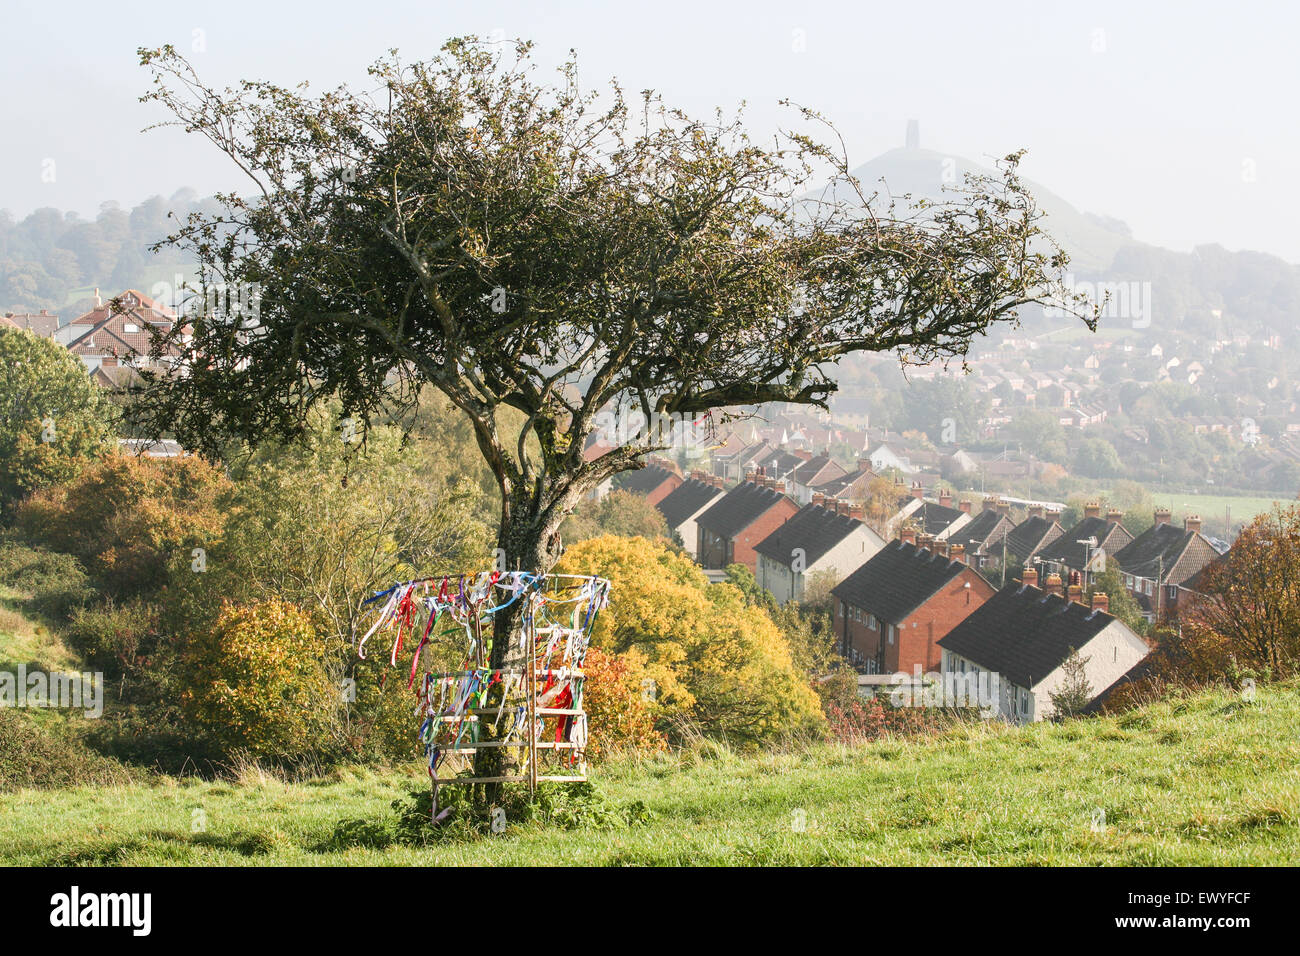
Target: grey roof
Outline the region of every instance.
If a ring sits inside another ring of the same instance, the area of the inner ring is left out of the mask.
[[[649,463],[644,468],[621,473],[615,483],[619,489],[642,495],[648,494],[660,486],[663,482],[675,477],[675,473],[657,464]]]
[[[1064,534],[1064,529],[1056,522],[1041,516],[1031,516],[1016,526],[1007,538],[1008,550],[1022,562]]]
[[[940,646],[1000,675],[1020,687],[1032,688],[1064,662],[1072,649],[1080,649],[1116,619],[1108,614],[1045,592],[1035,587],[1016,584],[1007,585],[968,616],[936,643]]]
[[[656,506],[663,516],[670,529],[675,529],[711,502],[724,494],[723,490],[708,483],[689,477],[685,482],[658,502]]]
[[[732,489],[697,518],[697,525],[725,539],[731,539],[767,511],[782,500],[790,500],[781,492],[746,480]]]
[[[1158,578],[1163,583],[1179,583],[1192,577],[1217,556],[1217,550],[1197,532],[1183,529],[1168,523],[1157,523],[1148,529],[1112,556],[1123,572],[1154,580]],[[1200,553],[1180,568],[1180,561],[1189,548],[1196,548]]]
[[[1086,517],[1038,553],[1041,560],[1056,562],[1077,570],[1082,570],[1086,562],[1085,551],[1092,551],[1077,541],[1095,537],[1099,548],[1104,548],[1109,554],[1113,554],[1133,540],[1132,535],[1118,523],[1109,521],[1102,517]]]
[[[983,510],[965,525],[948,537],[949,544],[961,544],[968,553],[982,553],[987,545],[1000,549],[1002,537],[1002,526],[1006,524],[1008,535],[1016,527],[1009,519],[994,510]]]
[[[864,526],[860,520],[836,513],[820,506],[808,504],[755,546],[755,551],[789,567],[792,563],[794,549],[802,549],[806,565],[812,565],[857,529]]]
[[[888,544],[874,556],[832,589],[832,594],[847,603],[868,611],[884,622],[898,624],[966,569],[967,565],[896,539]]]

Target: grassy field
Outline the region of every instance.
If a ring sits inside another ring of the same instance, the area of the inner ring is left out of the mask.
[[[428,786],[419,766],[384,772],[349,768],[303,782],[286,781],[252,768],[227,781],[150,776],[143,783],[0,792],[0,865],[684,864],[1282,864],[1300,861],[1300,684],[1261,687],[1253,703],[1227,691],[1159,704],[1121,717],[1013,729],[993,722],[962,726],[940,739],[889,740],[852,747],[823,745],[755,756],[708,744],[650,761],[615,762],[597,768],[593,778],[607,812],[597,825],[566,827],[535,822],[510,823],[500,835],[450,834],[429,846],[413,844],[391,805]],[[76,668],[77,661],[55,634],[25,618],[12,591],[0,595],[0,661]],[[77,715],[46,711],[27,714],[44,725],[85,720]]]
[[[149,785],[0,794],[0,862],[8,864],[144,865],[409,864],[1036,864],[1223,865],[1295,863],[1300,857],[1300,741],[1300,686],[1263,687],[1253,703],[1226,692],[1162,704],[1118,718],[1016,729],[992,725],[972,726],[941,740],[880,742],[856,747],[821,746],[797,752],[750,757],[711,747],[650,762],[609,765],[596,774],[599,790],[615,807],[641,801],[652,814],[647,822],[569,829],[532,823],[509,827],[499,835],[463,836],[430,846],[411,846],[386,835],[391,803],[422,783],[420,773],[345,771],[321,780],[292,784],[253,772],[231,782],[161,779]]]

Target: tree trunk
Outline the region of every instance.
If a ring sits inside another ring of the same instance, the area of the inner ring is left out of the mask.
[[[561,547],[557,528],[564,515],[556,516],[556,510],[540,508],[534,499],[512,495],[513,500],[505,507],[498,537],[498,559],[504,556],[504,571],[518,570],[540,575],[547,573],[560,557]],[[524,603],[520,601],[494,616],[491,650],[488,666],[494,670],[524,672],[527,667],[527,651],[520,646],[520,630],[523,618]],[[523,766],[521,748],[491,747],[481,749],[475,754],[474,775],[480,777],[516,775]],[[484,784],[482,794],[485,807],[497,801],[501,792],[500,784]],[[496,739],[485,724],[482,740]]]

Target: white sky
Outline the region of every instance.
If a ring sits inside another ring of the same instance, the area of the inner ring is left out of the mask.
[[[395,45],[408,60],[430,55],[451,35],[499,31],[536,41],[542,63],[558,62],[571,46],[579,55],[585,86],[616,75],[630,92],[650,86],[697,115],[746,101],[751,132],[765,134],[783,121],[777,100],[786,96],[827,113],[846,136],[854,165],[902,143],[907,119],[920,120],[922,146],[980,161],[1026,146],[1024,173],[1082,209],[1125,219],[1138,239],[1183,250],[1202,242],[1267,251],[1300,263],[1300,108],[1300,60],[1293,48],[1300,31],[1300,3],[901,2],[686,2],[626,3],[358,0],[68,3],[5,0],[1,15],[0,206],[19,216],[46,205],[93,216],[104,199],[129,205],[188,185],[202,193],[242,186],[232,169],[199,140],[172,131],[140,133],[158,115],[136,101],[147,85],[134,50],[169,42],[189,53],[206,81],[224,84],[245,76],[324,87],[364,78],[364,66]],[[41,180],[53,159],[54,183]]]

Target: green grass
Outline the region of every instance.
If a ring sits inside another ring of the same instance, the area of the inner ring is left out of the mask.
[[[525,823],[496,836],[467,837],[430,846],[341,846],[332,836],[342,820],[389,821],[391,803],[422,783],[421,773],[344,771],[322,780],[291,784],[253,773],[234,783],[160,778],[155,784],[0,794],[0,863],[122,865],[437,864],[1019,864],[1236,865],[1293,863],[1300,855],[1300,741],[1300,685],[1264,687],[1252,704],[1227,691],[1162,703],[1122,717],[1016,729],[992,724],[962,728],[946,739],[883,742],[855,747],[820,746],[778,754],[745,757],[716,746],[650,762],[609,765],[595,773],[599,789],[617,806],[643,801],[653,818],[639,825],[570,830]],[[1093,830],[1095,809],[1105,811],[1105,830]]]
[[[1223,536],[1223,520],[1230,510],[1233,525],[1249,521],[1259,514],[1271,512],[1278,501],[1286,505],[1290,500],[1290,496],[1281,494],[1252,496],[1243,496],[1189,493],[1177,491],[1161,491],[1151,487],[1150,492],[1156,504],[1170,507],[1177,521],[1187,514],[1199,514],[1206,522],[1205,530],[1209,533]]]

